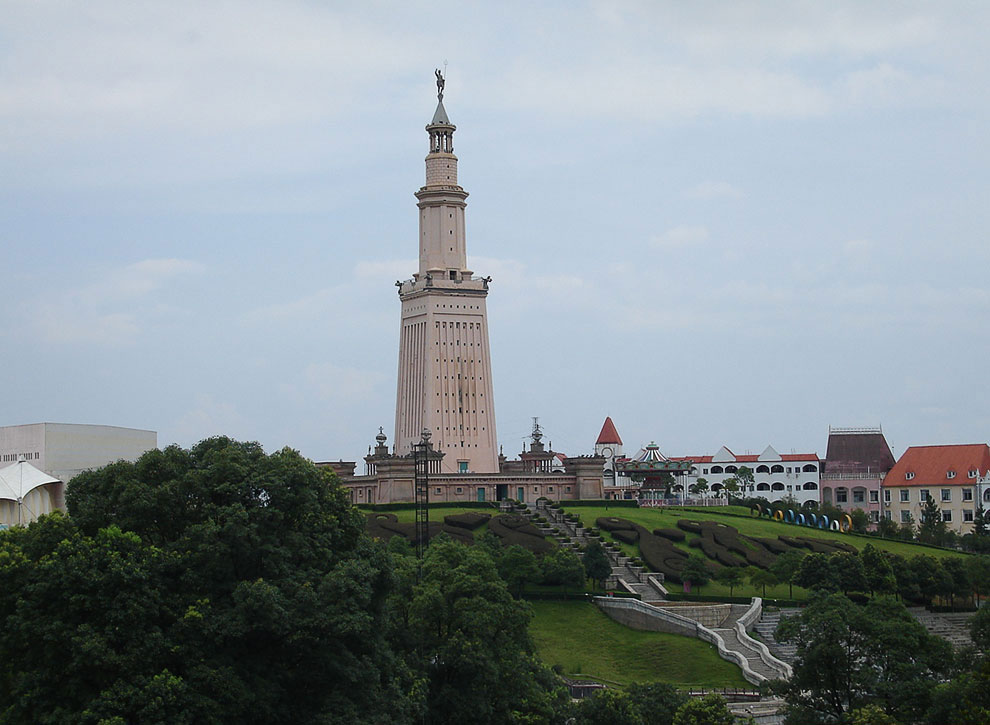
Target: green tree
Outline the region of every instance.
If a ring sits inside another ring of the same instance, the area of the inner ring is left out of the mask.
[[[965,672],[950,681],[937,685],[931,697],[931,703],[924,721],[928,725],[986,725],[990,720],[990,660],[984,659],[979,660],[973,672]]]
[[[737,567],[722,567],[716,571],[715,576],[716,581],[730,588],[730,596],[733,596],[734,587],[743,583],[745,577],[742,570]]]
[[[789,595],[793,600],[793,586],[797,578],[805,555],[800,550],[791,550],[779,555],[770,567],[770,571],[775,575],[780,582],[786,582],[789,587]]]
[[[550,585],[559,585],[564,590],[569,589],[583,589],[585,582],[585,571],[581,560],[574,552],[561,548],[556,548],[544,554],[541,563],[544,583]]]
[[[892,519],[883,516],[879,519],[877,530],[879,535],[883,538],[896,538],[898,533],[898,528]]]
[[[946,587],[950,600],[950,605],[954,605],[955,597],[971,598],[973,590],[972,584],[969,578],[969,572],[963,560],[957,557],[947,557],[941,563],[946,579]]]
[[[134,463],[121,462],[76,476],[66,490],[70,517],[46,517],[30,527],[0,534],[0,614],[0,662],[7,663],[0,679],[0,710],[8,722],[217,722],[270,723],[380,719],[402,722],[411,718],[406,679],[384,635],[387,619],[385,605],[391,581],[388,554],[364,535],[364,522],[335,478],[288,448],[268,456],[258,445],[214,437],[186,451],[175,446],[146,453]]]
[[[676,711],[689,700],[688,696],[673,686],[662,682],[655,682],[648,684],[642,684],[634,683],[628,686],[626,691],[639,713],[641,725],[672,725]]]
[[[942,545],[946,537],[947,525],[943,520],[941,512],[933,497],[929,495],[922,508],[921,522],[918,527],[917,536],[918,542]]]
[[[984,594],[990,591],[990,555],[984,554],[980,554],[965,558],[965,565],[971,585],[978,599]]]
[[[901,599],[913,602],[921,601],[922,597],[920,589],[918,585],[918,579],[907,558],[898,554],[891,554],[889,558],[897,585],[897,594]]]
[[[608,557],[598,540],[592,539],[586,548],[582,558],[582,562],[586,576],[601,586],[604,582],[612,574],[612,567]]]
[[[879,593],[893,593],[898,589],[892,566],[886,553],[868,543],[861,552],[860,557],[863,563],[866,585],[872,595]]]
[[[978,609],[971,622],[970,629],[970,634],[974,644],[978,650],[986,656],[990,656],[990,607],[984,606]]]
[[[781,622],[776,633],[778,640],[795,642],[797,650],[793,678],[780,686],[788,701],[806,723],[842,721],[848,712],[872,703],[881,707],[885,713],[899,720],[914,721],[930,706],[931,679],[937,681],[947,673],[952,660],[951,645],[946,641],[929,634],[899,602],[883,596],[860,607],[841,595],[816,594],[803,612]]]
[[[829,561],[828,555],[819,553],[811,553],[803,557],[795,579],[794,583],[806,589],[817,591],[835,591],[839,588]]]
[[[915,537],[914,521],[913,517],[910,513],[906,513],[906,521],[902,522],[898,530],[897,535],[898,538],[905,541],[913,541]]]
[[[695,483],[691,485],[689,489],[691,493],[704,497],[709,491],[709,482],[704,477],[699,477]]]
[[[975,510],[974,519],[973,534],[977,537],[981,537],[986,536],[988,531],[987,524],[986,511],[981,502],[980,502]]]
[[[852,531],[861,534],[865,534],[868,532],[869,524],[869,518],[866,512],[859,508],[854,508],[849,514],[852,525]]]
[[[538,583],[542,577],[542,573],[534,553],[519,545],[515,544],[508,547],[502,552],[497,564],[498,573],[506,583],[510,591],[517,595],[527,583]]]
[[[673,720],[673,725],[733,725],[735,718],[729,710],[724,699],[716,694],[710,694],[700,698],[693,698],[681,706],[677,711]]]
[[[629,694],[620,690],[612,689],[603,689],[579,701],[575,707],[576,722],[582,725],[640,725],[642,719],[640,711]]]
[[[691,554],[680,573],[682,580],[689,582],[696,587],[701,588],[711,580],[711,575],[706,558],[696,554]]]
[[[776,575],[770,571],[761,569],[757,567],[748,567],[746,570],[748,580],[754,588],[762,588],[762,597],[766,599],[766,587],[778,585],[779,581]]]
[[[828,560],[831,575],[839,588],[844,594],[852,591],[861,591],[867,588],[867,580],[864,565],[859,555],[848,552],[837,552],[830,555]]]
[[[724,479],[722,483],[724,492],[730,498],[736,495],[740,491],[738,477],[731,477]]]
[[[889,715],[879,706],[875,704],[869,704],[849,712],[846,722],[850,725],[899,725],[898,721]]]
[[[907,561],[922,599],[926,604],[930,604],[935,597],[947,589],[945,582],[946,574],[938,559],[930,555],[918,554],[913,556]]]
[[[546,668],[537,661],[527,627],[532,613],[528,604],[512,597],[488,554],[477,547],[466,547],[442,535],[432,541],[423,561],[418,583],[412,585],[410,597],[398,590],[390,602],[396,610],[406,610],[399,620],[406,622],[412,637],[403,657],[416,675],[425,696],[425,720],[438,723],[471,722],[507,723],[519,720],[547,721],[566,699],[565,693]]]
[[[735,475],[736,480],[742,491],[752,493],[754,490],[754,473],[752,469],[746,466],[740,466]]]

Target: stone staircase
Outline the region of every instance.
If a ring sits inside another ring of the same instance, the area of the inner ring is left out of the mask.
[[[796,646],[789,643],[777,642],[774,633],[781,619],[797,614],[800,610],[796,608],[772,610],[764,609],[760,619],[753,628],[760,638],[776,658],[793,665],[796,653]]]
[[[923,607],[910,607],[909,611],[926,629],[929,633],[943,638],[949,641],[956,649],[974,645],[970,636],[970,627],[974,613],[959,612],[947,613],[938,613],[930,612]]]
[[[663,601],[663,593],[649,583],[650,575],[661,580],[663,575],[646,572],[641,568],[630,566],[631,559],[617,552],[613,552],[606,548],[606,552],[612,565],[612,573],[605,583],[606,589],[636,593],[645,602]],[[547,517],[551,527],[556,527],[563,532],[557,539],[559,544],[576,549],[586,546],[590,539],[587,529],[576,526],[565,518],[563,514],[547,508],[539,508],[533,503],[527,503],[526,508],[531,516],[541,515]],[[552,535],[548,530],[546,535]]]
[[[735,627],[735,622],[749,609],[748,605],[733,604],[730,613],[722,623],[720,627],[712,628],[723,640],[727,650],[740,653],[746,659],[750,669],[767,679],[775,679],[780,675],[772,668],[766,665],[760,655],[759,651],[753,647],[739,640]]]

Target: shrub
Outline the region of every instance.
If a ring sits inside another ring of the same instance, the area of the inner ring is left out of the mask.
[[[620,541],[630,544],[636,543],[639,539],[639,534],[634,530],[617,530],[612,532],[612,536]]]
[[[624,519],[613,517],[601,517],[596,520],[596,526],[600,529],[612,532],[619,530],[634,530],[636,525],[632,522]]]
[[[457,527],[473,531],[479,528],[491,519],[491,515],[487,513],[466,512],[468,513],[448,515],[444,517],[444,523],[452,527]]]
[[[684,541],[686,537],[684,532],[678,529],[662,528],[664,529],[654,529],[653,533],[658,536],[677,542]]]
[[[756,543],[774,554],[782,554],[794,548],[779,540],[780,539],[756,537],[745,537],[750,541]]]
[[[681,519],[676,522],[677,528],[690,533],[701,534],[702,532],[702,526],[700,522]]]

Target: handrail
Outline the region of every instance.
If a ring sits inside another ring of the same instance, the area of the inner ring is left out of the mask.
[[[735,623],[736,633],[741,643],[759,652],[761,660],[770,668],[780,673],[783,679],[791,679],[793,671],[790,665],[774,656],[764,642],[751,638],[746,629],[754,625],[760,619],[762,612],[762,598],[754,597],[749,608]]]

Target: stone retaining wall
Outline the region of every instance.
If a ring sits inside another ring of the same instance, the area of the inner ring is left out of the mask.
[[[687,602],[666,602],[655,604],[659,608],[676,613],[700,623],[706,627],[715,628],[720,627],[731,612],[731,604],[702,604]]]

